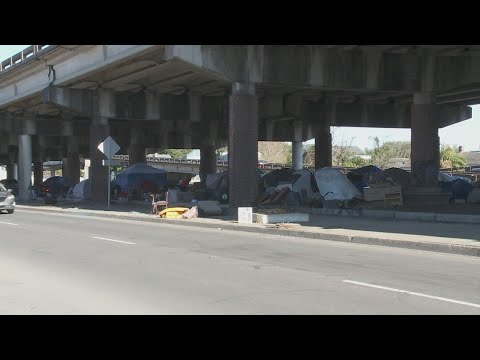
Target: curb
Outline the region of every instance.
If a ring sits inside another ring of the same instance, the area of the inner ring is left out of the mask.
[[[385,210],[363,209],[338,209],[320,208],[318,209],[303,209],[307,212],[312,215],[343,216],[359,217],[380,218],[388,219],[418,221],[422,222],[472,224],[480,224],[480,215],[456,214],[431,213],[421,212],[411,212],[403,211]]]
[[[18,209],[34,212],[42,212],[86,216],[109,218],[156,223],[162,223],[166,224],[205,228],[215,228],[224,230],[239,231],[251,233],[255,233],[295,237],[311,239],[354,243],[359,244],[372,245],[426,251],[480,257],[480,247],[474,247],[466,245],[461,245],[400,240],[372,237],[354,236],[326,233],[320,231],[314,232],[307,232],[295,230],[271,228],[260,226],[248,226],[229,223],[222,224],[214,223],[189,222],[182,220],[153,218],[145,217],[135,217],[127,215],[107,214],[88,212],[76,213],[54,209],[43,209],[21,205],[17,205]]]

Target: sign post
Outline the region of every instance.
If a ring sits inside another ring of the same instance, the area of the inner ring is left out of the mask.
[[[111,193],[110,189],[111,185],[111,161],[114,155],[120,150],[120,147],[109,135],[102,143],[98,145],[98,149],[107,157],[108,161],[108,185],[107,183],[108,191],[108,199],[107,208],[109,211],[110,207],[110,201]]]

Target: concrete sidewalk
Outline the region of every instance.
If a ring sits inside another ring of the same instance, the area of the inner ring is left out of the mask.
[[[289,236],[305,238],[377,245],[474,256],[480,256],[480,224],[459,224],[433,223],[405,220],[381,219],[320,215],[311,215],[311,222],[304,224],[283,224],[271,225],[249,224],[238,224],[233,217],[202,218],[183,220],[162,219],[149,214],[149,203],[130,204],[127,210],[118,204],[112,206],[111,211],[106,211],[93,205],[88,209],[72,207],[72,204],[61,203],[54,206],[26,205],[17,205],[18,210],[37,211],[99,217],[104,217],[201,227]]]

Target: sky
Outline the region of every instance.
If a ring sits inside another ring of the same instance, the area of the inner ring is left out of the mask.
[[[334,143],[351,142],[353,146],[357,146],[362,149],[373,147],[373,137],[378,136],[381,142],[390,141],[410,141],[410,129],[391,129],[340,127],[333,129],[334,139]],[[444,128],[439,129],[440,143],[455,146],[463,146],[464,151],[471,151],[480,150],[480,105],[472,106],[472,118],[468,120]],[[0,45],[0,62],[28,47],[30,45]],[[313,143],[312,139],[307,143]]]

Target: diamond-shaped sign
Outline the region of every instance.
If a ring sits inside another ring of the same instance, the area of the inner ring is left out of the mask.
[[[102,143],[98,145],[98,149],[109,159],[107,160],[111,160],[116,153],[120,150],[120,146],[109,136]]]

